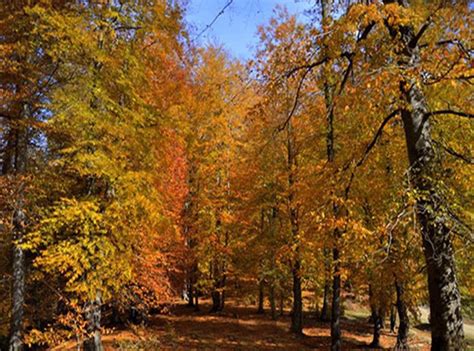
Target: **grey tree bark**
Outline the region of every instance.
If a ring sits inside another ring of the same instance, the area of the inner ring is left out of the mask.
[[[410,182],[414,192],[417,196],[416,203],[416,213],[420,228],[427,267],[431,322],[432,342],[432,351],[453,350],[460,350],[464,347],[463,342],[464,336],[461,309],[461,299],[456,276],[454,256],[451,240],[451,231],[448,225],[448,220],[443,210],[446,206],[445,201],[436,183],[440,173],[440,165],[436,157],[435,150],[431,135],[431,125],[427,101],[423,91],[415,80],[400,80],[400,92],[409,107],[401,110],[409,161],[409,172]],[[409,25],[389,29],[394,33],[398,33],[403,49],[399,63],[400,68],[411,68],[420,61],[420,54],[414,27]],[[405,2],[401,4],[406,6]]]
[[[26,220],[26,215],[24,205],[24,196],[23,189],[20,188],[15,204],[15,208],[13,216],[13,230],[12,237],[13,241],[12,248],[12,274],[13,278],[12,291],[12,308],[9,349],[11,351],[19,351],[23,350],[23,325],[25,294],[25,277],[26,273],[25,260],[25,253],[21,246],[23,239]],[[12,170],[16,176],[20,176],[26,172],[27,165],[28,141],[27,129],[24,127],[15,127],[14,132],[15,137],[11,146],[14,151],[14,157]],[[29,106],[25,103],[22,108],[22,114],[21,118],[28,118],[29,114]]]
[[[101,326],[101,293],[97,291],[95,299],[90,301],[85,310],[85,315],[87,322],[87,330],[88,338],[84,341],[83,345],[85,351],[103,351],[104,349],[102,343],[100,330]]]

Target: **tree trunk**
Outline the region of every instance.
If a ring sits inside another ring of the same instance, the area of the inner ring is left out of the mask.
[[[330,288],[329,281],[326,277],[325,280],[323,295],[323,304],[320,317],[321,321],[327,322],[330,318],[329,311],[329,300]]]
[[[219,291],[215,290],[214,289],[211,293],[212,305],[211,311],[212,313],[219,312],[221,307],[221,295]]]
[[[399,317],[399,325],[397,337],[397,342],[394,350],[409,350],[408,340],[409,328],[409,320],[407,308],[404,298],[404,288],[402,283],[395,281],[396,295],[397,298],[396,305]]]
[[[219,311],[223,311],[225,306],[225,299],[226,293],[225,295],[225,290],[222,290],[221,294],[220,303]]]
[[[340,317],[340,292],[341,288],[340,273],[339,251],[336,246],[333,250],[333,259],[334,263],[333,284],[332,304],[331,317],[331,351],[337,351],[341,350],[341,340]]]
[[[423,92],[418,82],[414,79],[401,79],[400,84],[401,94],[409,107],[401,111],[410,166],[409,171],[410,182],[416,197],[416,212],[421,232],[425,258],[427,267],[431,322],[432,342],[431,350],[460,350],[464,348],[463,341],[464,337],[460,295],[456,277],[454,256],[445,209],[447,205],[437,185],[441,166],[436,157],[432,139],[428,105]],[[412,25],[401,25],[397,27],[387,25],[393,38],[399,38],[401,46],[399,65],[402,69],[406,68],[410,70],[420,62],[420,54],[418,44],[419,37]],[[401,6],[409,6],[407,1],[397,0]],[[386,4],[394,1],[385,0]]]
[[[456,276],[453,250],[451,245],[450,230],[445,223],[445,219],[439,211],[439,201],[433,181],[421,159],[417,158],[420,162],[415,160],[411,161],[412,173],[411,177],[414,190],[420,194],[427,194],[417,200],[417,216],[420,224],[425,257],[427,265],[432,337],[432,350],[461,350],[463,346],[463,324],[461,312],[461,300]],[[404,111],[404,121],[409,149],[417,149],[420,144],[415,140],[421,126],[415,127],[416,123],[421,121],[412,119],[412,113]],[[421,150],[421,158],[427,150]]]
[[[195,311],[199,311],[199,293],[197,289],[195,291],[195,302],[194,307],[195,305]]]
[[[440,165],[436,161],[431,135],[427,105],[422,90],[413,82],[401,82],[401,89],[407,101],[411,106],[411,110],[403,110],[402,115],[410,164],[410,181],[414,191],[417,195],[416,206],[416,211],[421,231],[422,239],[428,274],[428,281],[432,335],[432,350],[461,350],[463,346],[463,324],[461,312],[461,300],[455,270],[454,255],[451,242],[450,232],[445,215],[442,209],[444,200],[437,189],[436,180]]]
[[[391,304],[390,309],[390,332],[393,333],[395,332],[396,322],[396,305]]]
[[[383,323],[382,320],[383,319],[381,311],[379,310],[375,315],[374,324],[373,335],[373,339],[370,345],[370,347],[375,348],[380,348],[380,337]]]
[[[294,266],[292,274],[293,274],[293,303],[292,316],[291,331],[297,334],[301,334],[303,329],[302,301],[301,285],[300,268],[300,264],[298,260]]]
[[[288,164],[288,184],[289,188],[288,203],[291,231],[293,244],[295,249],[292,268],[293,284],[293,306],[291,324],[290,330],[294,333],[298,334],[302,334],[303,327],[302,304],[301,279],[300,243],[299,236],[298,209],[295,203],[295,189],[297,163],[295,145],[295,139],[292,127],[292,122],[289,120],[287,131],[287,148],[288,156],[287,160]]]
[[[284,300],[283,289],[281,289],[280,292],[279,298],[280,296],[279,303],[279,316],[283,316],[284,312]]]
[[[258,302],[258,306],[257,313],[260,314],[264,314],[264,289],[263,282],[262,278],[259,282],[259,287]]]
[[[84,342],[84,351],[104,351],[101,339],[100,329],[101,317],[101,294],[98,292],[96,295],[96,299],[91,301],[90,302],[86,309],[86,319],[88,323],[87,328],[88,338]]]
[[[277,318],[276,313],[275,294],[275,290],[273,282],[270,287],[269,295],[269,299],[271,311],[271,316],[272,320],[276,320]]]
[[[187,305],[190,307],[194,307],[194,292],[193,285],[190,283],[188,286],[188,301]]]
[[[12,237],[13,241],[12,248],[12,273],[13,277],[12,296],[12,310],[10,330],[10,342],[9,347],[10,351],[19,351],[23,349],[22,330],[24,313],[25,291],[25,255],[24,250],[20,246],[23,240],[26,217],[24,206],[24,196],[23,189],[19,189],[13,216],[13,228]],[[12,170],[16,176],[20,176],[26,172],[28,138],[26,127],[16,127],[14,134],[15,136],[13,144],[11,145],[14,150],[14,167]],[[24,103],[22,114],[22,118],[27,118],[29,115],[29,106]],[[23,187],[22,183],[19,187]]]
[[[22,330],[24,311],[25,289],[25,255],[23,249],[17,244],[21,242],[23,234],[22,224],[25,220],[25,216],[21,207],[15,211],[14,218],[14,237],[15,243],[13,243],[13,280],[12,303],[11,329],[10,344],[10,351],[20,351],[23,349]]]

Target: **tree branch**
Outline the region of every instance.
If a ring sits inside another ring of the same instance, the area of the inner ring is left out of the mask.
[[[294,101],[293,106],[291,110],[283,124],[278,127],[277,130],[279,132],[285,129],[295,112],[297,107],[299,98],[304,81],[308,73],[311,71],[312,67],[309,67],[304,73],[301,78],[296,92]]]
[[[363,165],[368,156],[370,152],[374,147],[381,136],[384,128],[392,118],[393,118],[401,111],[398,109],[389,114],[382,122],[374,136],[372,140],[367,146],[363,155],[360,159],[356,164],[351,173],[350,177],[349,182],[345,190],[345,196],[347,200],[350,190],[353,180],[355,176],[355,172],[359,167]]]
[[[446,145],[442,143],[435,140],[433,140],[433,142],[444,150],[449,154],[454,157],[459,159],[469,164],[474,164],[474,160],[472,157],[464,155],[458,152]]]
[[[428,112],[427,111],[426,116],[442,115],[449,114],[467,118],[472,119],[470,118],[474,118],[474,114],[466,112],[461,111],[457,111],[449,109],[444,109],[446,110],[441,110]]]

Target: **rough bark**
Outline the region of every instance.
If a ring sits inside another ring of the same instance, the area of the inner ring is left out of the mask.
[[[397,300],[396,302],[396,306],[399,318],[399,325],[397,337],[397,342],[394,350],[409,350],[408,338],[409,330],[409,320],[407,307],[405,303],[404,296],[404,288],[401,282],[396,281],[395,284]]]
[[[11,332],[10,341],[10,351],[18,351],[23,350],[22,331],[24,311],[25,291],[25,254],[22,248],[17,244],[21,242],[23,234],[22,224],[25,220],[25,216],[20,204],[20,207],[15,211],[14,218],[14,239],[18,243],[13,244],[13,279],[12,302]]]
[[[88,323],[87,328],[88,338],[84,342],[84,351],[103,351],[104,349],[102,344],[100,331],[101,325],[101,293],[97,292],[95,300],[90,301],[86,309],[86,319]]]
[[[411,108],[402,110],[402,117],[405,134],[410,166],[409,171],[411,186],[417,195],[416,204],[416,212],[421,232],[424,251],[427,267],[432,336],[432,350],[462,350],[464,337],[461,310],[461,300],[455,270],[454,254],[451,242],[451,232],[447,222],[444,199],[436,185],[436,180],[439,176],[441,166],[436,159],[434,147],[432,139],[428,105],[423,92],[415,80],[409,81],[401,80],[400,85],[401,94]],[[417,64],[420,58],[418,46],[413,44],[415,33],[412,26],[400,26],[399,31],[404,48],[403,55],[404,61],[398,63],[403,67],[410,67]]]
[[[12,248],[12,274],[13,278],[12,291],[12,310],[10,330],[10,340],[9,347],[10,351],[18,351],[23,350],[23,343],[22,336],[25,296],[25,255],[24,250],[20,246],[23,240],[26,215],[24,205],[24,196],[23,189],[20,189],[16,200],[13,218],[13,230],[12,237],[13,241]],[[11,169],[17,177],[21,177],[26,171],[28,138],[26,127],[14,128],[15,139],[11,145],[14,152],[14,167]],[[29,115],[29,105],[24,104],[21,118],[27,118]]]

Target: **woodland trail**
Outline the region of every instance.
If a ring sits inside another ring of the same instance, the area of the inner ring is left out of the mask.
[[[319,321],[310,315],[306,315],[305,322],[304,335],[298,338],[289,332],[290,317],[287,311],[275,321],[271,320],[269,310],[263,315],[257,314],[255,306],[240,306],[235,303],[228,303],[223,313],[209,314],[210,303],[203,303],[198,312],[184,304],[177,304],[169,310],[168,314],[159,314],[152,316],[146,326],[131,325],[121,330],[116,330],[103,337],[105,350],[225,350],[330,350],[330,325]],[[361,311],[348,311],[348,317],[342,319],[343,341],[342,350],[366,350],[372,339],[372,324],[367,322],[367,317],[354,316]],[[392,348],[396,341],[396,334],[392,333],[387,328],[382,331],[381,342],[382,347],[388,350]],[[425,341],[417,335],[412,335],[410,342],[413,350],[429,350],[429,341]],[[61,346],[53,350],[74,350],[75,346],[72,342]]]

